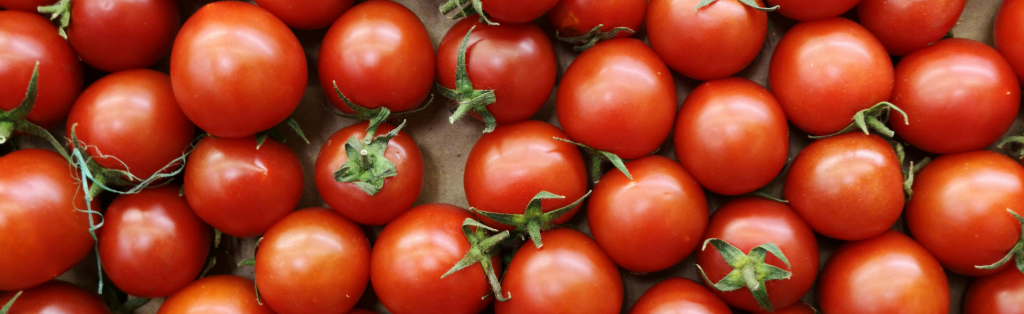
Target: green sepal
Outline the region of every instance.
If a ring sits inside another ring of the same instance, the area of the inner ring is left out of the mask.
[[[13,306],[13,305],[18,298],[23,294],[23,291],[18,291],[12,298],[12,299],[7,302],[1,309],[0,307],[0,314],[7,314]]]
[[[777,5],[769,8],[763,7],[758,4],[753,0],[738,0],[743,4],[755,9],[766,12],[771,12],[776,10],[781,6]],[[718,0],[702,0],[697,4],[696,10],[699,11],[700,9],[709,5]]]
[[[281,143],[287,142],[285,136],[276,129],[279,127],[285,127],[296,133],[306,144],[310,143],[301,128],[301,126],[298,121],[289,116],[286,120],[272,128],[262,132],[257,133],[255,137],[257,144],[257,151],[261,148],[267,138],[269,137]]]
[[[407,124],[405,120],[400,125],[384,135],[373,138],[376,128],[367,131],[366,137],[361,140],[354,136],[349,138],[344,145],[348,159],[339,169],[334,172],[334,177],[337,182],[348,182],[352,183],[371,196],[377,194],[382,188],[387,178],[397,176],[397,169],[394,163],[384,157],[389,141],[399,134],[400,130]]]
[[[442,15],[447,15],[454,10],[458,12],[454,15],[449,17],[449,19],[458,19],[468,17],[474,14],[479,15],[481,21],[490,25],[499,25],[498,23],[490,21],[483,10],[482,0],[470,0],[467,2],[464,0],[450,0],[438,7]]]
[[[1002,149],[1008,144],[1014,145],[1017,148],[1011,149],[1010,154],[1013,158],[1020,160],[1024,157],[1024,135],[1014,135],[1016,136],[1011,136],[1004,139],[997,144],[997,148]]]
[[[69,25],[71,17],[71,0],[60,0],[55,4],[47,6],[39,6],[37,9],[39,13],[46,13],[51,14],[50,20],[55,20],[59,17],[58,28],[58,32],[60,36],[67,40],[67,35],[65,30]]]
[[[750,193],[751,195],[763,198],[780,203],[787,204],[790,202],[785,199],[778,197],[774,196],[771,192],[767,187],[763,187]]]
[[[477,26],[472,26],[462,40],[457,56],[456,81],[456,89],[449,89],[435,82],[435,87],[439,94],[455,102],[456,108],[453,113],[449,118],[449,122],[453,124],[468,113],[471,112],[478,114],[485,123],[484,133],[489,133],[493,131],[497,125],[495,117],[486,107],[496,102],[496,98],[493,90],[475,90],[469,77],[466,65],[466,52],[471,33]]]
[[[867,109],[861,110],[854,114],[853,118],[853,122],[838,132],[831,134],[818,136],[814,135],[808,135],[813,139],[818,139],[830,137],[852,132],[858,129],[868,136],[872,130],[886,138],[892,138],[896,133],[884,124],[891,118],[891,110],[895,110],[901,113],[905,124],[909,125],[909,120],[907,114],[901,109],[889,102],[883,101]]]
[[[997,269],[1001,267],[1012,259],[1014,259],[1016,268],[1022,273],[1024,273],[1024,219],[1014,211],[1008,208],[1007,210],[1018,222],[1021,228],[1021,235],[1018,241],[1004,257],[995,263],[989,265],[975,266],[977,269],[988,270]]]
[[[499,244],[510,237],[510,233],[506,231],[499,232],[495,229],[487,226],[471,218],[466,218],[462,225],[463,232],[470,245],[470,249],[458,263],[440,277],[443,279],[451,274],[473,265],[479,263],[483,269],[490,285],[493,293],[482,296],[482,300],[493,294],[498,301],[508,301],[511,297],[510,291],[507,297],[501,292],[502,288],[493,267],[492,257],[496,256],[499,252]],[[495,233],[488,236],[488,232]]]
[[[904,168],[903,166],[905,159],[905,148],[901,143],[894,141],[890,141],[890,144],[893,148],[897,156],[897,160],[901,167],[901,171],[904,179],[903,183],[903,187],[905,194],[905,201],[909,201],[913,195],[913,191],[912,187],[914,182],[914,175],[918,172],[932,160],[928,156],[916,163],[914,161],[910,161],[908,166]]]
[[[707,276],[701,266],[697,265],[702,277],[708,285],[719,291],[727,292],[746,287],[752,294],[755,300],[761,308],[769,312],[773,312],[773,307],[768,297],[765,282],[773,280],[783,280],[791,278],[792,273],[764,262],[768,252],[777,257],[786,264],[787,268],[791,267],[789,261],[777,246],[772,243],[762,244],[752,249],[749,254],[745,254],[737,248],[724,240],[713,238],[704,240],[702,251],[710,244],[715,247],[727,263],[733,270],[717,283],[713,283]]]
[[[547,199],[564,199],[565,197],[545,191],[541,191],[532,198],[528,204],[524,214],[511,214],[488,212],[483,211],[473,208],[471,210],[483,216],[502,224],[514,227],[517,235],[522,238],[529,237],[538,249],[543,246],[540,232],[552,229],[558,226],[552,222],[565,215],[585,200],[593,191],[589,191],[583,196],[574,202],[566,206],[544,213],[540,201]]]
[[[620,32],[626,32],[631,35],[635,33],[635,31],[627,27],[616,27],[606,32],[602,31],[604,24],[599,24],[583,35],[568,37],[561,37],[558,31],[556,30],[555,35],[558,40],[574,45],[573,50],[577,52],[582,52],[594,46],[599,42],[615,38]]]
[[[624,174],[630,181],[634,180],[625,165],[623,160],[616,154],[604,151],[601,151],[584,144],[561,138],[553,137],[556,140],[575,145],[582,148],[590,163],[589,171],[592,182],[597,183],[601,178],[603,174],[602,168],[605,161],[610,162],[613,166]]]
[[[27,117],[33,108],[37,99],[38,77],[39,62],[37,61],[33,69],[25,96],[19,106],[9,111],[0,110],[0,144],[6,143],[15,131],[34,135],[42,138],[51,144],[65,159],[69,158],[67,151],[61,143],[57,141],[55,137],[45,129],[35,124],[28,121]]]

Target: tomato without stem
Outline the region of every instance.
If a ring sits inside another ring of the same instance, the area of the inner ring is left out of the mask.
[[[805,21],[818,20],[836,17],[854,8],[862,0],[766,0],[769,6],[779,6],[777,12],[788,18],[800,21]]]
[[[693,281],[682,277],[672,277],[650,288],[639,298],[629,314],[687,313],[725,314],[731,314],[732,310],[720,299],[708,289]]]
[[[176,0],[117,1],[99,0],[76,0],[71,2],[71,19],[67,31],[68,41],[85,63],[102,70],[110,72],[149,67],[166,56],[181,25],[181,15]]]
[[[489,18],[497,22],[514,24],[517,23],[525,23],[541,17],[555,6],[560,1],[556,0],[533,0],[529,1],[511,0],[481,0],[483,9]]]
[[[1024,80],[1024,40],[1021,40],[1021,34],[1024,34],[1024,1],[1020,0],[1006,0],[1002,4],[996,16],[993,34],[995,46],[998,50],[1014,68],[1017,75],[1020,80]]]
[[[602,32],[608,32],[617,27],[626,27],[637,33],[642,25],[648,4],[645,0],[561,0],[546,15],[547,19],[560,36],[565,37],[585,35],[600,24]],[[621,32],[616,35],[616,39],[633,35],[628,32]]]
[[[110,310],[99,296],[73,284],[62,281],[54,280],[24,291],[13,304],[9,310],[10,314],[48,313],[65,314],[111,314]],[[0,306],[7,304],[15,295],[17,291],[0,294]]]
[[[172,295],[165,300],[156,314],[187,314],[214,311],[218,313],[247,314],[275,314],[268,306],[258,304],[257,295],[253,281],[245,278],[231,275],[216,275],[197,280],[180,291]]]
[[[973,280],[968,288],[964,306],[963,314],[1022,314],[1021,304],[1024,304],[1024,273],[1011,266],[997,273],[986,277],[980,277]]]
[[[57,0],[0,0],[0,8],[4,8],[9,10],[26,11],[24,12],[38,13],[38,7],[53,4],[57,2]]]
[[[805,304],[799,303],[784,309],[778,310],[773,311],[775,312],[757,312],[754,314],[766,314],[770,313],[779,314],[819,314],[814,308]]]
[[[857,9],[859,22],[874,34],[892,55],[903,56],[923,48],[945,36],[957,22],[966,4],[966,0],[915,0],[899,1],[877,0],[862,0]]]
[[[254,2],[261,7],[272,13],[290,27],[306,30],[319,29],[329,26],[348,9],[352,7],[354,0],[255,0]]]

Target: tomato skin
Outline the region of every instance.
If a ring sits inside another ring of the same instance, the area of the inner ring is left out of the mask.
[[[684,101],[678,116],[673,136],[677,159],[703,186],[716,193],[726,195],[736,195],[748,193],[768,184],[776,177],[786,164],[789,147],[788,126],[785,115],[775,97],[767,90],[754,82],[741,78],[727,78],[703,83],[691,92]]]
[[[769,7],[779,5],[777,12],[788,18],[800,21],[806,21],[821,20],[836,17],[854,8],[862,0],[766,0]]]
[[[463,183],[468,204],[477,210],[489,212],[512,214],[523,214],[531,199],[539,192],[547,191],[566,198],[560,199],[541,200],[542,210],[548,212],[568,205],[585,195],[588,187],[587,172],[579,149],[571,144],[555,140],[554,137],[567,138],[566,134],[554,126],[540,121],[529,120],[498,127],[491,133],[485,134],[474,144],[465,165]],[[503,230],[511,230],[509,227],[477,214],[480,220],[489,226]],[[554,222],[558,225],[567,221],[579,210],[579,205]]]
[[[588,206],[588,223],[595,240],[616,264],[632,272],[643,273],[658,271],[679,263],[697,248],[708,222],[708,207],[706,197],[698,184],[681,165],[665,157],[654,155],[625,163],[634,179],[630,181],[621,171],[610,171],[596,184]]]
[[[181,314],[206,313],[213,311],[218,314],[275,314],[268,305],[258,305],[256,291],[253,281],[242,277],[231,275],[214,275],[197,280],[180,291],[172,295],[165,300],[156,314]]]
[[[341,100],[334,88],[336,82],[339,91],[357,105],[372,109],[386,107],[394,113],[416,109],[427,97],[433,87],[435,72],[435,58],[434,49],[424,24],[413,12],[400,4],[390,1],[369,1],[354,6],[339,18],[329,29],[320,47],[318,64],[320,85],[334,106],[346,113],[354,113]]]
[[[911,145],[932,153],[947,154],[982,149],[996,141],[1009,129],[1018,112],[1021,98],[1020,86],[1011,66],[1002,58],[996,50],[982,43],[965,39],[947,39],[909,55],[901,60],[896,69],[896,82],[892,98],[894,104],[904,110],[909,118],[909,124],[891,123],[894,131]],[[902,121],[903,115],[895,112],[892,121]]]
[[[502,283],[504,292],[513,294],[508,301],[495,303],[495,314],[505,314],[534,313],[539,314],[557,313],[564,314],[602,314],[619,313],[622,307],[623,293],[623,283],[618,268],[592,239],[582,232],[567,228],[562,228],[543,232],[544,245],[539,249],[529,241],[517,251],[509,265]]]
[[[800,23],[786,32],[774,51],[769,70],[769,82],[772,91],[778,99],[789,121],[801,129],[813,135],[825,135],[835,133],[850,124],[855,113],[889,99],[893,91],[894,71],[890,58],[881,43],[865,28],[843,17],[826,20]]]
[[[38,6],[44,6],[53,4],[57,2],[57,0],[0,0],[0,8],[4,8],[8,10],[14,10],[27,12],[34,13],[38,13]]]
[[[691,280],[680,277],[672,277],[661,282],[647,290],[634,305],[629,314],[691,313],[724,314],[731,314],[732,310],[725,303],[706,288]]]
[[[829,237],[842,240],[860,240],[874,237],[890,229],[902,213],[904,202],[903,179],[901,168],[893,149],[882,137],[855,132],[814,141],[800,152],[790,166],[783,193],[789,203],[807,222],[815,231]]]
[[[353,6],[354,0],[255,0],[254,3],[272,13],[289,26],[297,29],[308,30],[320,29],[329,26],[347,10]]]
[[[663,143],[671,131],[676,109],[676,91],[673,79],[668,69],[655,52],[637,39],[623,38],[602,42],[582,53],[572,62],[564,74],[557,93],[556,109],[559,122],[571,139],[599,150],[613,153],[624,159],[634,159],[651,153]]]
[[[892,55],[903,56],[923,48],[943,38],[955,25],[966,5],[966,0],[920,0],[898,1],[876,0],[862,0],[857,9],[859,22],[874,34]]]
[[[1024,304],[1024,275],[1014,267],[1007,267],[993,275],[973,279],[967,291],[963,314],[1019,314],[1024,312],[1020,304]]]
[[[1024,33],[1024,1],[1020,0],[1006,0],[1002,4],[996,16],[994,29],[993,33],[995,46],[998,50],[1014,68],[1017,75],[1020,80],[1024,80],[1024,41],[1020,40],[1020,34]]]
[[[470,212],[449,204],[430,204],[415,207],[385,226],[374,245],[370,263],[370,277],[375,293],[386,308],[393,314],[407,314],[411,313],[462,314],[478,313],[491,303],[492,297],[480,298],[492,292],[480,263],[476,264],[449,275],[442,280],[441,276],[457,263],[471,248],[461,228],[464,220],[474,216]],[[501,263],[496,255],[491,261],[496,274],[501,274]]]
[[[700,80],[709,80],[723,78],[735,74],[749,65],[761,51],[767,32],[767,13],[748,6],[736,0],[718,0],[700,9],[696,9],[700,0],[652,0],[647,15],[647,28],[651,46],[672,69],[688,77]],[[763,6],[763,1],[756,0],[757,4]]]
[[[770,313],[779,314],[818,314],[815,309],[808,305],[802,303],[798,303],[794,305],[784,309],[778,310],[773,311],[775,312],[755,312],[755,314],[766,314]]]
[[[947,313],[950,304],[948,283],[942,267],[925,249],[908,237],[896,231],[891,230],[879,236],[870,239],[846,243],[833,253],[822,270],[818,285],[818,299],[821,312],[831,314],[862,313],[905,313],[910,314]]]
[[[304,51],[297,38],[286,25],[264,9],[247,3],[230,1],[210,3],[204,6],[186,21],[175,40],[171,54],[170,74],[174,93],[184,113],[199,127],[214,136],[228,138],[242,138],[270,128],[285,120],[296,108],[305,91],[307,79],[307,69]]]
[[[181,24],[181,15],[176,0],[117,1],[97,0],[78,0],[71,2],[71,15],[73,16],[67,29],[68,41],[85,63],[107,72],[112,72],[149,67],[167,55]]]
[[[511,0],[481,0],[485,12],[491,20],[502,23],[508,23],[513,24],[530,22],[544,15],[557,4],[560,0],[533,0],[529,1]]]
[[[83,68],[81,62],[66,40],[59,35],[56,26],[38,14],[16,11],[1,11],[0,16],[0,83],[0,110],[8,111],[18,107],[25,96],[35,63],[39,61],[38,91],[35,104],[26,120],[48,129],[58,125],[64,120],[83,87]]]
[[[290,148],[270,138],[257,150],[255,138],[231,139],[208,137],[200,141],[191,154],[186,166],[184,178],[184,192],[190,206],[200,218],[223,233],[240,238],[254,237],[263,233],[272,225],[293,210],[299,202],[303,189],[303,171],[297,156]]]
[[[79,183],[72,178],[68,162],[57,153],[39,149],[22,149],[0,157],[0,203],[0,247],[4,248],[4,254],[0,254],[0,290],[13,291],[30,288],[55,278],[79,263],[92,250],[94,242],[89,232],[88,214],[74,210],[86,208]],[[99,202],[95,199],[91,206],[92,210],[99,210]]]
[[[11,314],[51,313],[58,314],[111,314],[110,310],[99,296],[76,285],[62,281],[53,280],[27,290],[18,298],[10,309]],[[0,305],[6,304],[15,296],[16,291],[0,294]]]
[[[639,31],[644,19],[648,3],[642,0],[561,0],[546,15],[547,19],[553,28],[563,37],[571,37],[583,35],[598,25],[603,25],[602,31],[607,32],[617,27],[627,27],[635,32]],[[615,38],[629,37],[633,34],[627,32],[620,32]]]

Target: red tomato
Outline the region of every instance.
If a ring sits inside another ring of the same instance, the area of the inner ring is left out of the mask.
[[[214,136],[230,138],[246,137],[270,128],[285,120],[296,108],[305,91],[307,79],[307,68],[303,48],[289,28],[267,11],[253,5],[241,2],[227,1],[207,4],[188,19],[175,40],[171,54],[170,74],[175,95],[184,113],[201,128]]]
[[[357,309],[353,309],[349,312],[346,314],[377,314],[377,313],[370,310],[355,308]]]
[[[137,194],[130,194],[117,197],[106,210],[104,227],[98,230],[99,252],[105,272],[113,284],[129,295],[145,298],[165,297],[181,289],[194,280],[206,264],[211,242],[212,229],[193,213],[184,197],[179,196],[179,186],[167,186],[158,188],[144,190]]]
[[[865,28],[847,19],[836,18],[820,21],[799,23],[786,32],[774,51],[770,65],[769,80],[770,86],[783,108],[789,121],[801,129],[814,135],[825,135],[837,132],[850,124],[855,113],[889,99],[893,90],[894,72],[890,57],[880,42]],[[820,1],[814,0],[815,6]]]
[[[896,231],[891,230],[881,235],[870,239],[846,243],[833,253],[822,270],[818,286],[818,299],[822,313],[838,314],[855,313],[886,313],[923,314],[947,313],[950,303],[950,295],[948,282],[941,266],[925,249],[908,237]]]
[[[892,97],[892,103],[904,110],[909,120],[909,124],[893,123],[892,128],[903,139],[912,145],[926,151],[941,154],[963,152],[982,149],[996,141],[1009,129],[1017,114],[1021,99],[1020,86],[1011,66],[999,54],[996,50],[982,43],[966,39],[951,39],[942,41],[909,55],[901,60],[896,70],[897,79]],[[903,115],[897,112],[893,114],[893,120],[902,121]]]
[[[606,32],[618,27],[625,27],[637,32],[642,25],[648,4],[645,0],[561,0],[545,15],[553,28],[563,37],[571,37],[585,35],[598,25],[602,25],[601,31]],[[632,35],[628,32],[621,32],[615,37],[620,38]]]
[[[950,271],[970,276],[982,276],[997,273],[998,269],[984,270],[974,267],[992,264],[1000,260],[1021,238],[1020,224],[1006,209],[1010,209],[1023,216],[1024,210],[1020,207],[1024,200],[1024,169],[1013,160],[1003,155],[988,151],[978,151],[967,153],[944,155],[931,162],[915,176],[913,188],[914,194],[906,209],[906,221],[913,237],[926,248]]]
[[[303,171],[297,156],[289,147],[269,138],[258,149],[254,138],[230,139],[208,137],[199,142],[187,161],[184,178],[184,191],[189,204],[198,216],[215,228],[226,234],[241,238],[253,237],[264,233],[269,227],[292,211],[298,203],[303,191]]]
[[[785,166],[789,148],[788,126],[785,115],[776,99],[770,92],[754,82],[740,78],[728,78],[703,83],[691,92],[684,101],[678,117],[673,136],[677,158],[701,185],[718,194],[735,195],[749,193],[771,182]]]
[[[995,20],[995,26],[993,31],[995,46],[998,50],[1014,68],[1019,79],[1024,80],[1024,40],[1021,40],[1021,34],[1024,34],[1024,1],[1020,0],[1005,0],[1000,8]]]
[[[94,242],[88,230],[90,226],[88,215],[75,209],[86,210],[81,184],[71,176],[72,170],[66,160],[55,152],[37,149],[26,149],[13,152],[0,158],[0,205],[0,246],[5,251],[0,256],[0,290],[14,291],[29,288],[55,278],[79,263],[93,248]],[[94,201],[91,208],[99,211],[99,201]],[[95,216],[97,224],[101,217]]]
[[[311,208],[292,213],[273,225],[263,237],[255,257],[255,276],[259,291],[265,303],[278,314],[301,313],[344,313],[352,308],[362,295],[369,281],[370,257],[370,244],[362,230],[358,225],[326,208]]]
[[[323,28],[330,25],[347,10],[352,7],[354,0],[255,0],[254,2],[261,7],[272,13],[289,26],[297,29],[310,30]]]
[[[963,314],[1022,314],[1021,304],[1024,304],[1024,275],[1014,267],[1008,267],[1000,272],[990,276],[975,278],[968,287]]]
[[[699,80],[709,80],[727,77],[740,71],[753,61],[762,49],[767,33],[767,13],[746,5],[736,0],[718,0],[700,9],[696,9],[701,0],[652,0],[647,15],[647,30],[651,46],[672,69],[686,76]],[[759,6],[763,6],[762,0],[755,0]]]
[[[275,314],[268,306],[258,304],[256,292],[253,281],[245,278],[231,275],[215,275],[197,280],[180,291],[172,295],[165,300],[156,314],[171,314],[213,313]]]
[[[892,55],[903,56],[927,46],[941,39],[950,31],[960,17],[967,0],[906,0],[900,1],[878,0],[862,0],[857,9],[859,22],[874,34]]]
[[[769,6],[779,6],[777,12],[788,18],[800,21],[820,20],[829,18],[836,17],[854,8],[862,0],[766,0]]]
[[[676,89],[670,72],[656,53],[639,40],[624,38],[599,43],[578,56],[564,73],[557,95],[557,114],[559,122],[571,139],[599,150],[613,153],[624,159],[635,159],[651,153],[663,143],[671,131],[676,107]]]
[[[181,24],[181,15],[176,0],[115,1],[103,0],[76,0],[71,2],[71,20],[67,29],[68,41],[85,63],[102,70],[110,72],[149,67],[167,55]]]
[[[706,198],[700,186],[681,165],[667,158],[659,156],[648,156],[625,164],[633,177],[632,182],[620,171],[609,171],[595,186],[589,203],[588,223],[595,240],[616,264],[632,272],[645,273],[661,270],[681,262],[697,247],[707,225],[708,217],[708,207]]]
[[[441,278],[450,269],[459,262],[470,249],[470,244],[461,230],[463,221],[474,216],[470,212],[454,206],[445,204],[429,204],[415,207],[385,226],[374,244],[370,266],[371,283],[377,296],[386,308],[393,314],[419,313],[458,314],[480,313],[491,301],[492,297],[481,298],[491,293],[491,288],[480,264],[476,264]],[[491,261],[496,274],[501,274],[501,265],[496,255]]]
[[[775,312],[757,312],[753,314],[766,314],[770,313],[777,314],[819,314],[814,308],[808,305],[800,303],[794,305],[784,309],[778,310],[773,311]]]
[[[720,299],[706,288],[691,280],[680,277],[672,277],[648,289],[637,301],[629,313],[634,314],[690,313],[713,314],[731,314],[732,310]]]
[[[24,291],[22,295],[15,301],[9,311],[10,314],[29,314],[34,313],[45,314],[111,314],[110,310],[99,296],[73,284],[54,280]],[[0,295],[0,306],[7,304],[17,292],[8,292]]]
[[[34,13],[38,13],[38,7],[50,5],[55,3],[59,0],[0,0],[0,8],[5,8],[9,10],[15,10],[29,12]]]
[[[408,111],[417,108],[430,93],[434,83],[435,67],[435,57],[432,43],[424,25],[414,13],[400,4],[390,1],[370,1],[354,6],[344,14],[330,27],[320,47],[318,64],[320,84],[334,106],[346,113],[354,113],[341,100],[334,88],[334,83],[347,99],[360,106],[372,109],[385,107],[394,112]]]
[[[56,126],[64,120],[83,87],[83,67],[71,47],[58,33],[57,27],[38,14],[15,11],[1,11],[0,16],[0,67],[0,105],[0,110],[8,111],[17,107],[25,97],[30,78],[36,63],[39,62],[38,90],[35,104],[27,119],[31,122],[48,129]]]
[[[899,217],[904,205],[903,179],[901,166],[893,149],[885,140],[876,135],[865,135],[861,133],[849,133],[814,141],[800,152],[790,166],[783,193],[789,203],[815,231],[829,237],[842,240],[860,240],[874,237],[890,229]]]
[[[560,1],[556,0],[532,0],[528,1],[512,0],[481,0],[483,9],[488,17],[496,22],[509,23],[513,24],[529,22],[541,17],[555,6]]]
[[[511,294],[509,301],[495,303],[495,314],[533,313],[538,314],[558,313],[563,314],[601,314],[620,313],[623,297],[623,285],[621,276],[616,266],[593,240],[584,233],[568,228],[549,230],[543,233],[544,246],[538,249],[533,243],[526,243],[516,252],[509,265],[502,283],[503,290]]]

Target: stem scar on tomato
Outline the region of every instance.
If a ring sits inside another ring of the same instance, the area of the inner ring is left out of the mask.
[[[723,292],[733,291],[744,287],[748,288],[756,301],[762,308],[769,312],[774,311],[768,296],[765,281],[788,279],[792,276],[792,272],[764,263],[768,253],[773,254],[790,267],[789,261],[777,246],[772,243],[762,244],[752,249],[749,254],[745,254],[733,245],[723,240],[715,238],[709,238],[703,243],[702,252],[709,243],[714,246],[733,270],[724,277],[717,283],[713,283],[707,276],[701,266],[697,265],[703,279],[712,287]]]
[[[975,266],[976,268],[986,270],[997,269],[1001,267],[1005,264],[1012,258],[1014,259],[1016,268],[1021,272],[1024,273],[1024,217],[1022,217],[1012,210],[1008,208],[1006,210],[1019,222],[1021,229],[1021,234],[1020,239],[1004,257],[995,263],[988,265],[983,265]]]
[[[463,2],[466,0],[450,0],[440,6],[439,9],[442,15],[448,15],[450,12],[458,10],[458,12],[454,15],[449,17],[449,19],[455,19],[466,18],[476,13],[480,18],[480,20],[490,25],[499,25],[498,23],[490,21],[483,10],[482,0],[470,0],[467,2]]]
[[[23,293],[23,291],[18,291],[12,298],[12,299],[7,302],[1,309],[0,307],[0,314],[7,314],[10,310],[15,302]]]
[[[14,132],[20,132],[34,135],[43,138],[53,146],[65,159],[70,157],[62,145],[45,129],[35,124],[28,121],[27,117],[35,104],[37,96],[37,84],[38,78],[39,62],[37,61],[34,66],[25,96],[19,106],[9,111],[4,111],[0,108],[0,145],[6,143],[11,137]]]
[[[502,292],[501,285],[494,271],[492,263],[492,257],[498,254],[499,250],[497,250],[499,244],[510,237],[509,231],[505,231],[499,232],[495,229],[487,226],[471,218],[466,218],[463,222],[462,226],[463,232],[470,245],[470,249],[458,263],[441,276],[442,279],[471,265],[479,263],[484,271],[492,288],[492,293],[498,301],[508,301],[511,297],[511,291],[506,298]],[[490,295],[483,295],[481,300],[485,299]],[[488,232],[497,232],[492,235],[488,236]]]
[[[577,52],[582,52],[592,47],[600,41],[608,40],[614,38],[621,32],[625,32],[631,35],[635,33],[635,31],[627,27],[616,27],[606,32],[601,30],[605,24],[599,24],[583,35],[568,37],[561,37],[558,30],[555,31],[555,37],[559,40],[574,45],[573,50]]]
[[[462,41],[457,54],[456,77],[456,89],[449,89],[435,82],[435,87],[441,95],[455,102],[457,107],[449,119],[449,123],[453,124],[467,113],[472,112],[478,114],[486,124],[483,133],[490,133],[496,128],[496,120],[494,115],[485,107],[496,102],[496,98],[493,90],[475,90],[470,80],[466,66],[466,52],[470,36],[476,26],[472,26],[467,32]]]
[[[564,199],[565,197],[545,191],[541,191],[529,201],[524,214],[507,214],[481,211],[471,207],[472,211],[499,223],[515,227],[515,231],[523,240],[528,235],[538,249],[542,247],[541,231],[549,230],[555,228],[557,225],[551,222],[561,217],[580,204],[593,192],[589,191],[579,199],[572,203],[563,207],[544,213],[541,206],[541,201],[547,199]]]
[[[758,4],[753,0],[737,0],[741,3],[755,9],[766,12],[770,12],[775,11],[781,7],[778,5],[771,7],[763,7]],[[705,7],[718,0],[701,0],[696,7],[695,11],[699,11],[701,8]]]
[[[561,138],[553,137],[556,140],[572,144],[577,146],[584,150],[584,152],[590,162],[590,166],[589,169],[592,182],[597,183],[603,175],[602,167],[605,160],[609,161],[613,166],[624,174],[630,180],[634,180],[625,165],[623,160],[617,155],[610,152],[600,151],[584,144]]]

